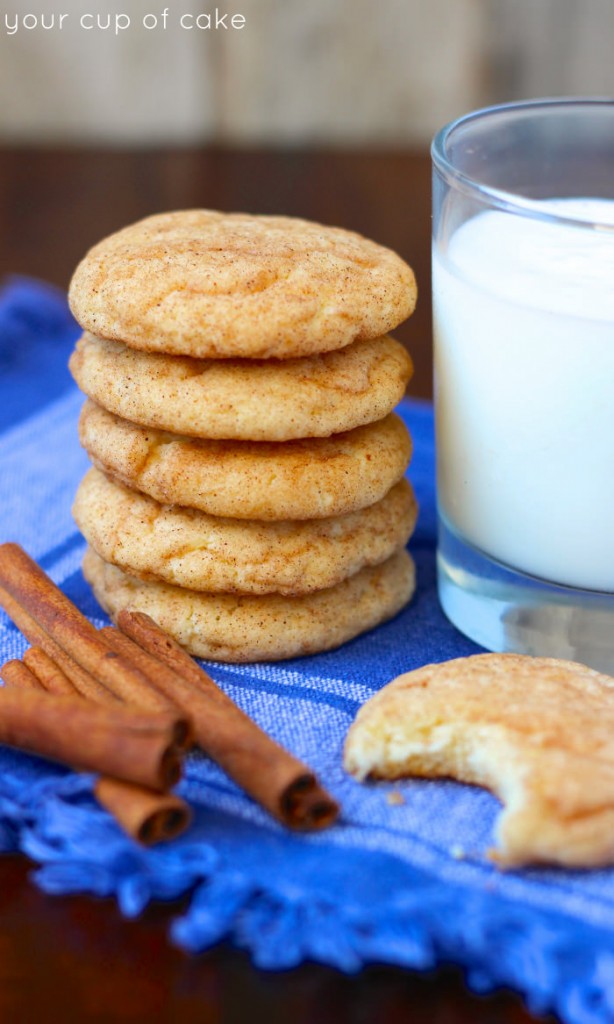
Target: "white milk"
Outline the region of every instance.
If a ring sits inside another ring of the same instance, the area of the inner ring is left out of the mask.
[[[614,592],[614,231],[580,228],[498,212],[485,212],[466,222],[453,235],[445,258],[435,254],[433,271],[439,503],[445,518],[462,537],[498,561],[532,575],[569,586]],[[548,200],[542,207],[556,213],[614,225],[614,200]]]

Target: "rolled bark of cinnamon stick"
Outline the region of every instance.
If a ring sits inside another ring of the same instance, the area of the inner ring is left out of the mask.
[[[150,845],[177,837],[187,828],[191,820],[191,811],[185,801],[171,793],[161,794],[131,783],[102,775],[95,783],[94,791],[99,803],[108,810],[127,834],[144,845]],[[24,653],[24,662],[10,662],[3,668],[10,670],[2,676],[8,684],[44,691],[48,694],[65,695],[78,693],[61,670],[40,648],[33,647]],[[21,672],[25,664],[26,672]]]
[[[40,690],[36,676],[20,660],[10,660],[0,667],[0,677],[9,687],[22,691],[39,692]]]
[[[286,826],[302,830],[321,829],[333,823],[339,813],[338,805],[321,786],[311,770],[272,739],[223,692],[195,661],[146,614],[124,610],[118,615],[118,627],[153,658],[148,667],[141,664],[159,688],[173,698],[179,706],[192,717],[195,738],[200,747],[228,773],[246,792]],[[160,672],[160,664],[167,670]]]
[[[168,711],[168,701],[155,687],[151,686],[139,670],[111,649],[95,628],[34,561],[15,543],[0,544],[0,586],[57,645],[88,673],[103,684],[122,700],[131,703],[138,692],[140,706],[151,711]],[[41,639],[36,642],[45,650],[45,645]]]
[[[42,648],[33,645],[23,655],[23,663],[31,672],[38,682],[40,689],[57,696],[80,696],[79,692],[71,683],[69,679],[57,664],[45,652]]]
[[[87,771],[92,771],[136,783],[157,791],[166,791],[179,780],[182,771],[176,743],[183,743],[189,727],[186,719],[178,714],[152,715],[121,708],[113,709],[94,706],[79,698],[63,697],[52,698],[45,694],[10,688],[0,689],[0,742]]]
[[[172,793],[164,794],[152,792],[142,787],[117,780],[103,775],[96,782],[94,792],[100,803],[110,812],[127,834],[144,845],[153,845],[158,842],[175,838],[187,829],[191,821],[191,811],[185,801]]]

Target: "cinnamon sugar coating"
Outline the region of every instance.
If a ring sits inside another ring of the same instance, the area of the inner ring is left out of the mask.
[[[163,583],[144,582],[129,576],[116,567],[104,562],[91,548],[87,550],[83,565],[84,573],[100,604],[115,618],[123,608],[145,612],[193,655],[215,661],[242,662],[285,659],[332,649],[394,616],[410,600],[415,584],[413,561],[403,549],[381,565],[364,569],[336,586],[300,597],[284,597],[275,593],[262,596],[200,593]]]
[[[132,422],[195,437],[260,441],[282,441],[300,438],[329,436],[385,417],[401,399],[412,372],[412,361],[403,346],[388,336],[354,343],[339,351],[289,360],[214,360],[138,352],[118,342],[100,339],[86,333],[78,342],[69,366],[81,390],[109,411]]]
[[[198,210],[184,210],[152,216],[115,233],[94,246],[77,267],[68,292],[71,309],[81,326],[97,336],[122,342],[137,349],[206,358],[288,358],[335,350],[361,339],[376,338],[393,329],[412,313],[416,300],[416,284],[411,268],[395,253],[355,233],[294,218]]]
[[[139,426],[115,416],[88,400],[80,418],[80,440],[95,465],[128,487],[143,492],[163,504],[175,504],[199,509],[212,515],[239,519],[278,520],[324,518],[351,513],[379,501],[403,476],[411,455],[411,439],[401,419],[393,413],[381,421],[327,438],[306,439],[278,443],[195,439]]]
[[[380,564],[406,543],[415,525],[417,507],[410,484],[403,479],[377,504],[349,515],[317,520],[275,522],[226,519],[178,506],[165,506],[110,479],[92,468],[80,484],[73,509],[76,522],[89,544],[105,560],[140,578],[163,581],[198,591],[237,593],[297,595],[331,587],[368,565]]]

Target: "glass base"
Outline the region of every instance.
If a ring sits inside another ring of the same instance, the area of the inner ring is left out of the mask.
[[[561,658],[580,662],[614,676],[614,594],[574,589],[535,579],[497,563],[457,536],[440,516],[439,524],[438,573],[439,600],[446,615],[461,632],[488,650]]]

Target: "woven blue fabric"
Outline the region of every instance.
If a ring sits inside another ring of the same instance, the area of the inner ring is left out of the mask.
[[[22,850],[38,863],[36,882],[48,893],[86,892],[116,897],[122,914],[136,916],[149,901],[192,893],[188,909],[172,924],[172,940],[187,951],[201,951],[228,936],[264,968],[287,968],[311,958],[352,972],[371,960],[425,969],[445,960],[464,966],[470,986],[481,992],[506,984],[522,992],[534,1013],[553,1009],[569,1024],[595,1024],[614,1020],[614,872],[545,870],[499,873],[485,859],[499,805],[484,791],[450,782],[409,781],[397,784],[358,785],[342,772],[341,753],[345,733],[360,704],[394,676],[424,663],[472,653],[478,649],[454,630],[440,611],[436,596],[432,413],[430,405],[410,401],[401,409],[414,435],[415,453],[410,474],[421,504],[420,524],[410,545],[418,570],[418,591],[410,606],[393,621],[331,653],[274,665],[208,666],[216,681],[273,736],[313,766],[343,806],[342,822],[324,833],[304,836],[288,834],[248,799],[204,755],[192,754],[180,792],[194,805],[195,822],[183,838],[147,851],[128,840],[92,798],[92,779],[0,747],[0,850]],[[98,626],[107,621],[83,580],[79,567],[84,545],[70,516],[71,499],[87,464],[76,437],[81,398],[65,373],[66,358],[77,333],[61,295],[42,285],[15,279],[0,296],[0,539],[20,541]],[[21,655],[27,644],[0,611],[0,657]],[[386,800],[392,789],[402,792],[404,803],[392,805]],[[464,860],[454,856],[458,846],[467,851]]]

